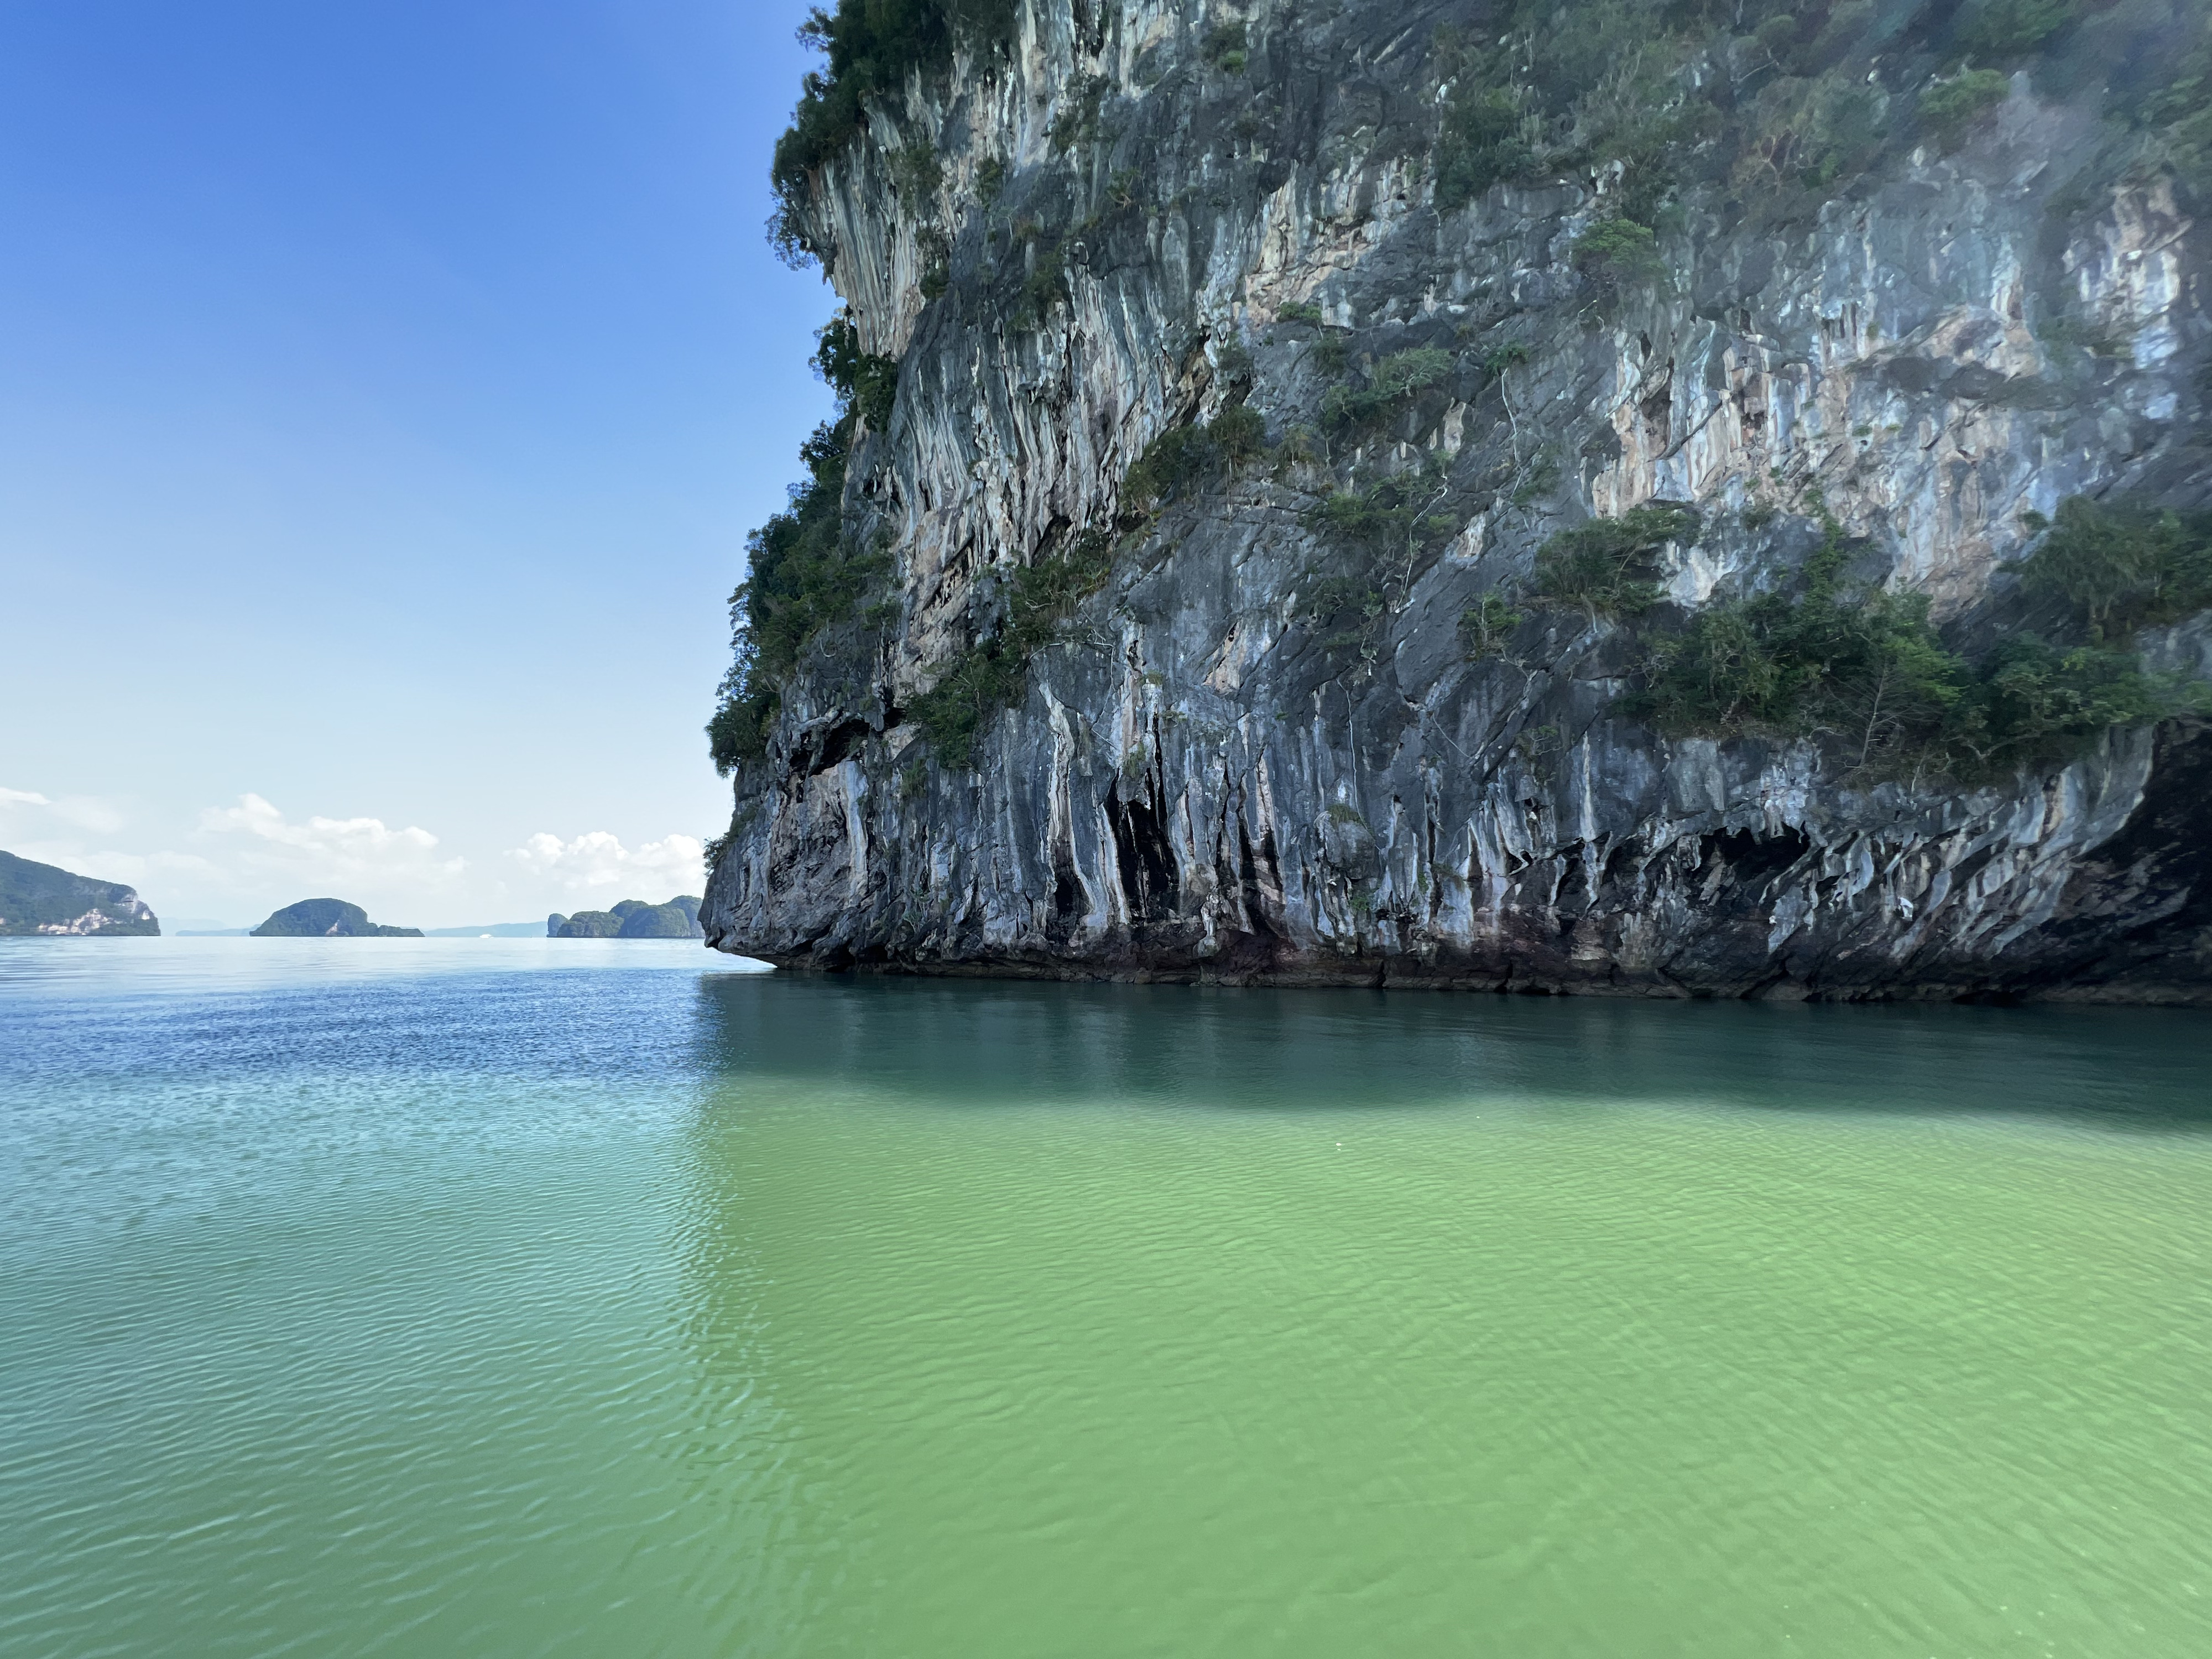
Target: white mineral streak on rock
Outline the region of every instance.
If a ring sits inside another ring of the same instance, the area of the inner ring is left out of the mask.
[[[2204,251],[2165,183],[2123,187],[2054,255],[2043,204],[2097,143],[2093,118],[2015,87],[1989,137],[1958,157],[1931,155],[1772,233],[1711,223],[1667,243],[1673,276],[1648,301],[1596,309],[1569,256],[1608,186],[1510,187],[1439,217],[1419,147],[1377,127],[1406,64],[1402,9],[1368,0],[1301,25],[1251,9],[1255,39],[1320,40],[1323,68],[1248,85],[1227,103],[1193,48],[1217,11],[1194,0],[1030,0],[1012,64],[975,63],[872,108],[869,139],[824,173],[816,230],[867,349],[903,357],[896,412],[854,454],[853,495],[894,554],[901,620],[870,674],[795,683],[771,758],[739,775],[739,810],[702,915],[716,943],[793,963],[1739,994],[2206,994],[2208,955],[2142,956],[2126,928],[2193,902],[2154,832],[2208,768],[2187,732],[2119,731],[2068,767],[1967,788],[1850,778],[1809,742],[1664,740],[1620,715],[1609,634],[1554,615],[1523,624],[1507,654],[1470,662],[1457,620],[1565,524],[1662,500],[1694,507],[1702,530],[1665,559],[1666,593],[1686,608],[1788,579],[1832,513],[1896,589],[1928,594],[1939,617],[1971,617],[2023,544],[2022,515],[2076,493],[2184,487],[2173,434],[2208,356]],[[1302,517],[1324,479],[1262,469],[1171,507],[1139,536],[1059,644],[1033,658],[1023,703],[986,721],[969,769],[941,767],[903,712],[993,625],[1012,572],[1121,510],[1121,479],[1154,437],[1247,395],[1276,437],[1316,417],[1316,331],[1280,322],[1286,306],[1314,306],[1358,360],[1440,339],[1470,362],[1511,343],[1502,376],[1465,374],[1419,428],[1365,440],[1363,465],[1404,465],[1432,452],[1485,483],[1437,557],[1375,563],[1381,611],[1368,653],[1328,649],[1307,609],[1335,570]],[[1010,327],[1013,223],[1028,215],[1039,247],[1083,246],[1038,326]],[[2200,620],[2145,636],[2154,666],[2212,674],[2212,626]],[[1118,140],[1055,151],[1053,126],[1097,77]],[[935,146],[943,173],[927,201],[900,201],[890,157],[916,140]],[[927,303],[921,278],[951,247],[956,291]],[[1006,197],[988,216],[976,188],[987,161],[1006,169]],[[1106,187],[1120,167],[1135,172],[1133,204],[1112,206]]]
[[[39,934],[61,936],[82,936],[94,933],[115,921],[128,918],[111,918],[100,908],[96,907],[78,916],[63,922],[39,924],[36,930]]]

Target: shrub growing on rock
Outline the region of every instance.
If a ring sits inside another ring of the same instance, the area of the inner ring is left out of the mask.
[[[1513,630],[1525,619],[1524,613],[1513,608],[1499,592],[1486,593],[1480,601],[1462,612],[1460,621],[1461,636],[1469,655],[1479,659],[1500,654]]]
[[[1008,586],[1006,617],[996,636],[964,651],[949,665],[931,690],[917,699],[912,712],[945,766],[957,769],[970,764],[975,744],[993,713],[1019,702],[1026,685],[1028,666],[1036,652],[1052,641],[1077,604],[1103,586],[1111,572],[1115,544],[1106,532],[1092,527],[1070,538],[1062,547],[1016,570]]]
[[[847,319],[838,317],[824,326],[817,336],[817,347],[811,361],[821,378],[835,390],[841,403],[858,413],[878,431],[888,425],[896,398],[899,369],[897,360],[866,352],[861,347],[859,332]]]
[[[1826,740],[1857,771],[1878,776],[1916,770],[1971,778],[2063,762],[2104,731],[2209,706],[2212,688],[2144,672],[2132,654],[2094,644],[2065,647],[2025,631],[2008,635],[1977,665],[1948,647],[1930,623],[1926,597],[1845,580],[1847,555],[1839,527],[1831,521],[1826,543],[1808,563],[1793,594],[1778,591],[1703,606],[1679,632],[1654,642],[1644,662],[1645,686],[1624,705],[1671,734],[1726,736],[1748,731]],[[2116,527],[2079,498],[2061,510],[2077,542],[2047,578],[2063,596],[2114,593],[2109,572],[2123,571],[2118,591],[2139,596],[2154,592],[2143,574],[2165,556],[2142,552],[2140,532],[2150,515]],[[2184,586],[2159,589],[2164,614],[2182,614]],[[2197,589],[2192,609],[2212,601],[2212,591]],[[2171,548],[2185,539],[2148,538]]]
[[[1632,219],[1619,216],[1598,220],[1581,233],[1571,245],[1570,258],[1574,268],[1594,281],[1603,290],[1613,293],[1653,278],[1663,271],[1654,230]]]
[[[1121,495],[1125,514],[1139,514],[1167,503],[1188,489],[1261,455],[1265,447],[1266,421],[1259,410],[1240,403],[1225,408],[1212,422],[1184,424],[1166,428],[1151,442],[1125,477]]]
[[[1661,504],[1638,507],[1617,518],[1595,520],[1553,536],[1539,549],[1531,584],[1531,596],[1565,607],[1583,610],[1594,627],[1600,617],[1630,616],[1648,609],[1659,599],[1654,564],[1664,544],[1695,535],[1698,517],[1686,507]]]
[[[713,762],[726,775],[741,761],[763,755],[782,692],[808,644],[830,624],[852,617],[869,587],[883,574],[888,561],[851,545],[844,532],[842,506],[850,427],[849,418],[821,424],[800,451],[809,475],[806,483],[793,489],[789,509],[771,518],[748,538],[748,576],[731,597],[733,661],[720,688],[716,708],[707,727]]]
[[[2093,643],[2146,626],[2173,622],[2212,605],[2212,514],[2183,515],[2106,505],[2076,495],[2059,504],[2055,524],[2029,555],[2012,566],[2030,593],[2056,599],[2073,611]]]
[[[1951,79],[1934,83],[1921,97],[1918,108],[1921,119],[1947,149],[1960,143],[1967,130],[2005,99],[2009,83],[2007,76],[1992,70],[1966,70]]]
[[[1394,353],[1380,360],[1364,387],[1334,386],[1323,397],[1320,412],[1324,427],[1334,432],[1354,431],[1376,425],[1406,406],[1413,395],[1449,376],[1455,367],[1452,355],[1440,349],[1423,346]]]

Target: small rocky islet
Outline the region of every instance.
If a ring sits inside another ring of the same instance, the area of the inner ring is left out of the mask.
[[[332,898],[308,899],[278,909],[251,933],[252,938],[368,937],[386,938],[422,938],[421,929],[373,924],[362,907]]]
[[[546,937],[555,939],[701,939],[704,935],[698,919],[702,901],[697,896],[680,895],[659,906],[634,899],[619,902],[609,909],[582,911],[568,916],[556,912],[547,917]]]

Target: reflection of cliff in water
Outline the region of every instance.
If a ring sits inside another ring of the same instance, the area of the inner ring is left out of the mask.
[[[1351,990],[1273,990],[1038,982],[723,975],[702,983],[702,1058],[726,1100],[740,1082],[807,1082],[828,1090],[985,1105],[1114,1100],[1231,1108],[1425,1107],[1498,1098],[1565,1104],[1635,1101],[1744,1107],[2063,1115],[2153,1125],[2212,1124],[2199,1071],[2207,1024],[2193,1011],[1644,1003],[1613,1000],[1423,998]]]
[[[684,1120],[677,1329],[687,1351],[679,1451],[716,1547],[705,1573],[721,1651],[781,1654],[1270,1653],[1293,1608],[1299,1652],[1450,1652],[1459,1631],[1495,1627],[1499,1652],[1609,1650],[1602,1632],[1560,1637],[1561,1607],[1630,1583],[1753,1585],[1752,1636],[1713,1640],[1715,1614],[1651,1601],[1668,1651],[1774,1652],[1803,1624],[1795,1575],[1897,1586],[1900,1605],[1946,1605],[1947,1586],[2020,1559],[2017,1515],[2059,1500],[2112,1506],[2085,1566],[2096,1593],[2174,1622],[2172,1516],[2193,1512],[2176,1416],[2202,1359],[2171,1321],[2198,1244],[2208,1142],[2197,1134],[2081,1132],[2055,1115],[2101,1113],[2123,1130],[2203,1123],[2192,1066],[2202,1020],[2130,1011],[1786,1009],[984,982],[707,976],[694,993],[697,1100]],[[1954,1517],[1932,1550],[1890,1553],[1932,1513]]]

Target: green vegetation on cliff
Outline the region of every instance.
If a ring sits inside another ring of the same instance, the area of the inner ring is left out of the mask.
[[[807,478],[790,489],[790,507],[751,533],[747,541],[747,576],[729,601],[733,660],[718,690],[716,708],[707,726],[711,758],[725,775],[744,761],[761,757],[787,686],[806,647],[828,628],[855,618],[863,599],[890,570],[888,557],[856,544],[847,522],[844,501],[848,454],[861,422],[880,431],[889,422],[896,399],[898,370],[896,361],[866,352],[850,320],[839,316],[820,330],[812,366],[838,398],[837,417],[818,426],[799,449]]]
[[[1452,354],[1435,347],[1422,347],[1395,352],[1378,362],[1364,386],[1336,385],[1324,395],[1320,410],[1322,426],[1332,433],[1370,428],[1402,409],[1414,394],[1445,379],[1455,368]]]
[[[1928,598],[1849,578],[1851,550],[1835,520],[1792,586],[1705,604],[1672,626],[1662,619],[1638,632],[1640,685],[1620,706],[1671,735],[1814,737],[1835,746],[1853,771],[1978,777],[2066,760],[2106,730],[2212,708],[2212,686],[2145,672],[2132,651],[2112,647],[2141,626],[2174,621],[2212,605],[2212,515],[2151,514],[2075,496],[2061,505],[2056,525],[2016,567],[2024,594],[2051,602],[2053,640],[2014,619],[1975,659],[1951,647],[1930,622]],[[1554,535],[1540,550],[1527,593],[1531,599],[1597,619],[1639,617],[1661,605],[1654,564],[1665,542],[1694,537],[1695,515],[1659,506]],[[1510,615],[1499,608],[1463,625],[1475,654],[1484,654]]]
[[[818,332],[817,350],[811,361],[818,374],[837,394],[843,412],[856,413],[874,429],[882,430],[889,422],[895,403],[898,374],[897,361],[864,351],[858,331],[846,317],[833,319]]]
[[[2188,617],[2212,605],[2212,514],[2155,513],[2075,497],[2059,504],[2056,522],[2027,558],[2016,566],[2028,592],[2054,599],[2072,611],[2093,643]]]
[[[722,774],[763,753],[786,685],[806,644],[827,624],[849,614],[878,567],[849,546],[844,536],[842,498],[849,420],[842,418],[819,426],[800,450],[809,477],[791,490],[790,507],[753,532],[747,542],[747,574],[729,603],[734,656],[707,728],[712,759]]]
[[[1445,26],[1434,37],[1441,106],[1431,158],[1437,205],[1448,211],[1480,200],[1498,185],[1539,187],[1565,179],[1607,178],[1606,214],[1580,235],[1572,260],[1603,295],[1663,276],[1660,242],[1686,193],[1706,185],[1733,198],[1738,210],[1769,219],[1806,218],[1893,151],[1899,155],[1928,138],[1946,150],[1963,143],[2006,98],[2012,70],[2026,70],[2038,88],[2062,96],[2099,86],[2114,137],[2107,172],[2165,166],[2191,191],[2212,191],[2212,13],[2197,0],[1814,0],[1810,5],[1759,0],[1721,5],[1698,0],[1513,0],[1495,21],[1466,32]]]
[[[372,924],[362,907],[331,898],[308,899],[279,909],[252,931],[252,937],[349,937],[422,938],[422,930]]]
[[[771,224],[771,238],[790,259],[817,255],[803,226],[812,175],[842,152],[861,131],[868,99],[897,90],[910,72],[939,73],[950,65],[957,44],[989,48],[1007,45],[1013,38],[1017,15],[1016,0],[839,0],[834,11],[814,8],[799,30],[799,40],[823,53],[825,67],[805,76],[792,125],[776,143],[770,176],[779,206]]]
[[[1668,542],[1689,538],[1698,527],[1697,515],[1682,507],[1663,505],[1641,506],[1615,519],[1595,520],[1551,537],[1538,550],[1531,587],[1534,596],[1585,611],[1593,625],[1600,617],[1634,616],[1657,603],[1660,591],[1654,579],[1654,561]]]
[[[1497,188],[1579,191],[1560,251],[1565,287],[1586,319],[1655,299],[1686,302],[1698,223],[1810,227],[1826,205],[1893,176],[1909,155],[1985,140],[2016,82],[2105,117],[2096,158],[2052,203],[2054,226],[2116,179],[2163,171],[2200,204],[2212,187],[2212,13],[2197,0],[1504,0],[1493,6],[1437,7],[1413,23],[1419,110],[1399,137],[1439,212],[1518,210]],[[1130,79],[1089,74],[1034,90],[1053,102],[1048,150],[1024,160],[975,150],[970,236],[930,216],[947,175],[932,134],[956,150],[969,141],[903,100],[914,76],[942,77],[963,52],[987,62],[1016,39],[1016,0],[839,0],[811,13],[799,37],[823,54],[775,149],[774,239],[788,256],[823,256],[823,169],[860,145],[882,144],[871,179],[917,232],[924,301],[988,299],[961,327],[1038,326],[1066,296],[1077,258],[1100,272],[1115,228],[1191,211],[1191,192],[1155,198],[1153,166],[1115,139],[1153,88],[1246,77],[1254,101],[1224,129],[1263,153],[1263,112],[1286,94],[1276,60],[1309,17],[1201,18],[1198,32],[1152,40]],[[2177,704],[2111,655],[2106,635],[2171,614],[2197,580],[2185,569],[2066,574],[2084,543],[2063,522],[2021,576],[2031,597],[2117,583],[2072,633],[2012,616],[2003,652],[1984,641],[1966,665],[1910,604],[1815,562],[1790,595],[1728,600],[1680,629],[1665,617],[1635,626],[1651,641],[1639,707],[1669,730],[1839,730],[1841,687],[1872,673],[1881,687],[1855,753],[1895,750],[1966,769],[2058,752],[2101,721]],[[1478,323],[1378,340],[1334,299],[1331,327],[1305,348],[1325,386],[1275,376],[1258,407],[1248,340],[1217,337],[1207,348],[1230,390],[1210,424],[1182,415],[1153,441],[1124,480],[1122,512],[1142,514],[1215,489],[1249,459],[1272,454],[1278,480],[1311,489],[1310,465],[1334,467],[1300,514],[1331,551],[1310,573],[1300,615],[1328,647],[1374,659],[1379,630],[1471,508],[1472,480],[1437,482],[1390,444],[1419,444],[1444,408],[1490,397],[1518,422],[1506,378],[1530,361],[1528,321],[1503,341]],[[823,329],[813,359],[841,408],[802,447],[806,478],[748,544],[748,574],[730,601],[733,654],[707,731],[720,771],[764,757],[805,666],[812,716],[881,673],[883,626],[897,617],[888,540],[867,517],[872,485],[848,465],[880,475],[901,395],[901,364],[867,351],[850,315]],[[1082,526],[1033,527],[1035,566],[976,581],[964,648],[935,663],[911,713],[943,764],[964,766],[990,714],[1019,702],[1032,655],[1105,574]],[[1548,540],[1528,593],[1597,621],[1644,617],[1658,600],[1651,560],[1674,509],[1651,506]],[[1556,493],[1570,457],[1553,441],[1523,449],[1516,427],[1511,472],[1480,489],[1526,508]],[[1468,614],[1464,633],[1477,656],[1501,656],[1523,617],[1502,591]],[[1303,298],[1275,313],[1284,331],[1322,328],[1322,308]],[[1007,550],[985,548],[979,570],[1002,571]]]
[[[161,933],[157,919],[131,887],[82,877],[54,866],[0,851],[0,936],[152,936]]]
[[[1103,585],[1111,568],[1115,545],[1109,535],[1094,529],[1073,538],[1064,548],[1016,570],[1007,587],[1007,617],[996,635],[959,656],[916,702],[913,713],[946,767],[968,765],[977,734],[994,712],[1018,702],[1025,686],[1030,659],[1052,640],[1075,604]]]

